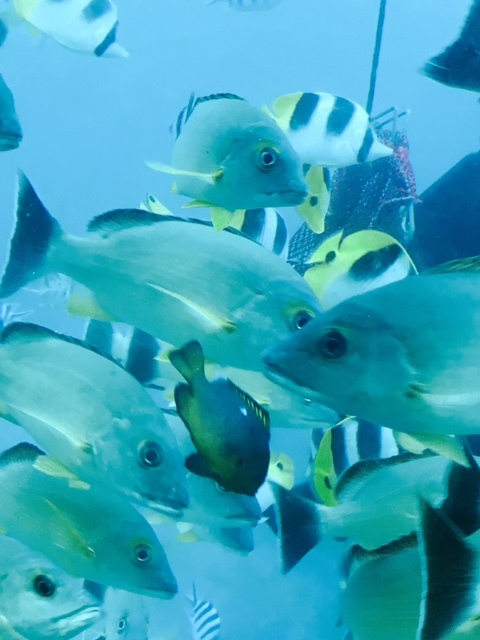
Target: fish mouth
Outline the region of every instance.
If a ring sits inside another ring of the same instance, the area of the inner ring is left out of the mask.
[[[263,361],[265,366],[264,373],[266,377],[276,384],[303,397],[306,403],[321,403],[321,399],[316,391],[307,385],[296,381],[290,372],[285,369],[277,362],[270,357],[268,352],[263,355]]]
[[[0,151],[5,151],[14,150],[18,148],[23,139],[23,134],[8,133],[0,134]]]
[[[162,502],[160,502],[151,496],[149,495],[142,496],[141,504],[146,506],[153,511],[163,514],[170,517],[179,518],[183,516],[185,507],[178,502],[173,500],[164,500],[162,497]]]
[[[76,629],[81,626],[87,627],[94,623],[99,618],[101,613],[101,608],[98,606],[86,605],[64,615],[51,618],[52,625],[59,626],[65,631],[72,629]]]
[[[266,193],[267,196],[274,198],[281,198],[284,203],[284,206],[294,206],[302,204],[308,196],[308,192],[304,189],[286,189],[273,192]]]

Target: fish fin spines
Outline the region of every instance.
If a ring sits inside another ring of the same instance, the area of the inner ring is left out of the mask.
[[[44,263],[53,238],[61,233],[61,229],[58,223],[50,214],[44,206],[28,179],[23,172],[18,172],[18,179],[16,213],[16,226],[11,240],[9,258],[0,285],[0,298],[6,297],[14,293],[23,286],[47,273],[50,269],[45,269]]]
[[[280,544],[282,573],[287,573],[312,549],[321,541],[321,521],[320,510],[315,503],[297,496],[274,483],[270,483],[275,497]]]

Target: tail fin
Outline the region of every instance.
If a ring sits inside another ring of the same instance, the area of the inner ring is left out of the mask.
[[[478,54],[473,44],[465,41],[460,38],[441,53],[431,58],[424,66],[421,71],[425,75],[431,79],[448,86],[474,90],[478,90],[480,86],[480,64],[478,58]]]
[[[475,552],[464,539],[459,530],[441,513],[424,500],[420,498],[420,545],[423,577],[424,583],[417,640],[439,640],[466,621],[477,615],[476,596],[478,581]]]
[[[13,236],[11,240],[9,258],[0,285],[0,299],[11,295],[31,281],[45,275],[50,270],[44,268],[44,261],[54,236],[61,233],[61,229],[58,223],[49,213],[40,200],[28,179],[23,173],[19,172],[18,178],[16,216],[16,224]]]
[[[468,457],[469,468],[452,462],[449,468],[448,475],[447,496],[442,505],[442,513],[460,529],[465,536],[469,536],[480,529],[480,469],[474,457],[468,449],[468,445],[465,445],[465,451]]]
[[[321,523],[320,512],[316,503],[296,496],[279,485],[270,483],[275,497],[277,513],[277,521],[280,538],[281,561],[282,573],[287,573],[312,549],[321,541]]]
[[[173,351],[168,355],[171,363],[189,383],[195,375],[201,372],[204,375],[205,360],[202,348],[199,342],[195,340],[186,344],[180,349]]]

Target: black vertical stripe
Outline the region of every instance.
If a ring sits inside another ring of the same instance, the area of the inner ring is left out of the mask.
[[[355,105],[350,101],[340,97],[336,97],[333,108],[328,119],[326,128],[327,134],[334,135],[341,135],[345,130],[353,117],[355,110]]]
[[[358,420],[357,439],[357,446],[360,459],[379,459],[381,456],[381,429],[377,426],[363,420]]]
[[[366,163],[369,153],[374,141],[373,133],[369,127],[365,134],[365,136],[362,145],[358,153],[357,158],[358,163]]]
[[[289,125],[291,130],[297,130],[308,125],[315,110],[320,100],[320,96],[313,93],[303,93],[296,105],[291,117]]]
[[[345,434],[345,426],[340,426],[340,427],[332,429],[332,454],[335,471],[338,477],[344,470],[350,466],[347,453]]]
[[[100,57],[104,54],[111,44],[115,42],[116,38],[116,34],[118,26],[118,21],[117,21],[105,38],[96,48],[94,51],[94,56]]]
[[[264,227],[266,217],[265,210],[260,208],[261,209],[251,209],[246,211],[245,214],[244,221],[241,227],[242,232],[253,240],[257,240],[260,236]]]
[[[278,255],[282,253],[287,243],[288,239],[288,234],[286,225],[284,220],[281,215],[276,212],[276,230],[274,242],[273,247],[273,252]]]

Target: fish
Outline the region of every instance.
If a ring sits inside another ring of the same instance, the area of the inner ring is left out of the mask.
[[[263,112],[235,94],[222,93],[197,98],[184,119],[173,147],[171,167],[156,163],[147,163],[151,168],[175,176],[175,193],[194,199],[187,207],[200,206],[225,210],[232,218],[235,211],[271,207],[283,207],[301,204],[307,196],[306,184],[302,174],[302,164],[280,128]]]
[[[441,53],[430,58],[420,71],[426,76],[438,82],[448,86],[477,92],[480,91],[480,63],[478,59],[480,51],[480,0],[473,0],[463,27],[457,39]]]
[[[264,108],[285,134],[304,164],[332,168],[339,168],[373,161],[393,154],[393,150],[381,142],[370,123],[369,116],[365,109],[355,102],[327,93],[298,92],[282,96],[276,99],[270,112],[268,108]]]
[[[227,228],[232,228],[236,229],[254,241],[280,256],[286,259],[288,252],[289,234],[287,226],[281,214],[273,208],[263,208],[235,212],[231,218],[229,215]],[[151,194],[147,194],[146,203],[141,203],[140,208],[161,215],[172,215],[170,211],[164,207],[156,197]]]
[[[18,149],[23,139],[23,132],[16,111],[14,98],[2,75],[0,73],[0,152]]]
[[[373,550],[391,543],[400,538],[415,532],[418,524],[417,498],[420,493],[433,504],[440,505],[448,496],[448,481],[453,463],[445,457],[428,453],[421,455],[403,453],[391,457],[377,460],[367,459],[355,463],[341,475],[334,490],[336,506],[326,506],[300,497],[276,484],[273,488],[276,499],[277,518],[281,551],[282,569],[286,574],[312,549],[325,538],[347,539],[367,550]]]
[[[103,608],[105,619],[103,623],[101,632],[92,633],[90,632],[81,640],[148,640],[149,636],[149,624],[150,618],[146,598],[138,595],[116,589],[109,588],[106,591]]]
[[[43,471],[51,460],[36,446],[23,442],[3,452],[0,456],[0,484],[2,488],[2,511],[0,517],[0,531],[42,554],[72,576],[140,594],[158,598],[172,598],[179,590],[164,551],[152,528],[122,494],[106,490],[99,485],[86,486],[69,478],[54,476]],[[42,535],[47,530],[49,535]]]
[[[90,54],[96,57],[109,57],[126,58],[130,54],[116,41],[119,22],[117,6],[110,0],[14,0],[11,10],[0,16],[2,24],[1,30],[4,34],[3,41],[7,37],[9,28],[23,22],[27,23],[35,32],[49,37],[66,48],[85,54]]]
[[[418,273],[416,267],[404,247],[390,235],[371,229],[367,229],[345,236],[341,231],[326,239],[312,255],[305,266],[306,270],[303,276],[316,294],[324,310],[330,309],[344,300]]]
[[[0,635],[3,640],[55,640],[60,637],[68,640],[95,624],[101,617],[102,600],[96,593],[91,591],[82,579],[73,577],[64,572],[44,556],[29,549],[16,540],[2,536],[0,540]]]
[[[216,528],[212,527],[206,527],[189,523],[177,523],[179,534],[176,541],[182,544],[190,544],[200,542],[207,542],[220,545],[228,551],[247,556],[254,550],[254,537],[252,527],[232,527],[232,526]]]
[[[60,465],[49,469],[50,474],[63,476],[66,468],[91,485],[100,482],[114,490],[120,490],[130,499],[155,509],[181,511],[188,503],[183,457],[162,412],[139,382],[118,364],[81,341],[31,323],[14,323],[7,326],[0,336],[0,394],[3,417],[23,427]]]
[[[268,412],[228,379],[218,379],[211,382],[205,377],[205,360],[202,348],[198,341],[191,341],[178,350],[169,353],[170,361],[186,380],[188,384],[180,384],[175,387],[175,402],[179,415],[188,429],[198,453],[190,456],[185,463],[188,469],[200,475],[211,476],[225,489],[239,493],[253,496],[266,479],[270,458],[269,446],[270,432],[270,422]]]
[[[435,272],[407,278],[344,301],[309,323],[296,335],[264,353],[265,371],[274,380],[314,401],[318,401],[344,415],[359,417],[373,423],[414,435],[467,435],[479,433],[478,412],[480,401],[477,386],[476,375],[480,344],[476,332],[476,319],[480,311],[479,276],[477,270],[477,258],[438,267]]]
[[[226,2],[228,5],[228,7],[238,11],[257,11],[268,10],[274,8],[280,4],[281,0],[212,0],[206,5],[209,6],[221,2]]]
[[[219,614],[217,610],[212,603],[206,600],[202,600],[198,598],[195,584],[194,582],[192,598],[188,598],[191,605],[191,610],[189,616],[192,634],[192,640],[217,640],[220,636],[221,626],[221,622]]]
[[[88,238],[80,238],[65,234],[54,218],[48,213],[25,176],[21,174],[19,182],[16,230],[12,239],[10,255],[0,286],[0,298],[6,298],[35,279],[59,271],[90,290],[85,297],[70,297],[69,312],[101,320],[124,322],[151,334],[175,347],[180,347],[194,337],[199,340],[208,359],[223,365],[259,372],[263,370],[260,351],[298,330],[321,311],[315,296],[300,275],[278,257],[237,232],[216,233],[209,224],[150,214],[142,210],[128,209],[109,212],[90,221]]]

